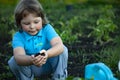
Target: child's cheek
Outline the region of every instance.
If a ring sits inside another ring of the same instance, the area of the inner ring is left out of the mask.
[[[22,26],[22,29],[26,30],[28,27],[26,26]]]
[[[41,25],[37,25],[36,27],[39,31],[42,27]]]

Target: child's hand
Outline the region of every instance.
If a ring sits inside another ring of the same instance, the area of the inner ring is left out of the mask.
[[[45,54],[43,55],[39,55],[35,57],[36,56],[32,55],[32,60],[34,65],[39,66],[37,67],[41,66],[46,63],[48,56],[47,52],[45,51],[47,50],[42,50],[39,52]]]

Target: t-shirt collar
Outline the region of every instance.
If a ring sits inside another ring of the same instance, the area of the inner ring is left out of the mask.
[[[42,36],[42,29],[40,30],[38,31],[40,32],[36,33],[38,34],[33,36],[29,34],[24,31],[23,32],[24,36],[25,35],[26,40],[28,40],[34,37],[38,37]]]

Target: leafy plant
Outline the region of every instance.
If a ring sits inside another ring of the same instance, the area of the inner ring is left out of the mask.
[[[95,39],[94,44],[96,45],[98,43],[101,45],[105,42],[111,41],[112,40],[112,36],[111,38],[110,33],[115,33],[113,32],[117,29],[117,25],[115,24],[114,23],[112,19],[114,16],[113,11],[109,10],[112,12],[106,11],[112,7],[113,6],[107,6],[102,10],[106,13],[102,15],[99,15],[101,16],[97,19],[96,24],[96,26],[91,28],[94,30],[88,35],[88,37],[92,36],[96,38]]]
[[[93,30],[90,34],[89,36],[91,36],[91,35],[95,37],[95,42],[94,43],[95,45],[97,41],[98,42],[101,44],[104,44],[102,43],[108,41],[112,40],[112,37],[110,37],[110,33],[115,31],[117,28],[117,26],[111,21],[113,20],[105,19],[102,18],[101,20],[101,18],[97,20],[97,26],[93,28]]]
[[[72,18],[71,19],[66,21],[66,23],[62,22],[64,21],[60,21],[57,23],[61,26],[58,26],[61,28],[55,28],[56,30],[63,40],[63,41],[69,43],[67,44],[71,44],[77,40],[78,33],[76,33],[74,32],[74,28],[78,26],[74,24],[78,24],[78,17],[76,16]]]

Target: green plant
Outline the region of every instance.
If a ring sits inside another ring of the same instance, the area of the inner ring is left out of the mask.
[[[90,33],[96,38],[94,44],[96,44],[96,42],[99,42],[100,44],[104,44],[102,43],[105,42],[112,40],[112,37],[110,36],[110,32],[114,32],[117,28],[117,26],[112,22],[113,21],[109,19],[105,19],[101,18],[103,19],[98,19],[97,22],[97,26],[92,29],[94,30]]]
[[[96,22],[96,26],[91,28],[94,30],[87,36],[90,37],[92,36],[96,38],[95,39],[94,44],[96,45],[98,43],[101,45],[105,42],[111,41],[113,39],[110,35],[110,33],[114,33],[117,28],[117,26],[118,25],[114,24],[112,17],[113,19],[114,15],[113,11],[109,10],[109,11],[107,10],[112,8],[112,6],[108,6],[110,5],[107,6],[102,10],[106,13],[104,14],[99,16],[99,17]]]
[[[74,32],[74,28],[78,26],[75,24],[78,24],[78,17],[76,16],[74,17],[69,20],[68,20],[64,23],[63,21],[59,21],[58,24],[60,25],[59,28],[55,28],[56,30],[63,40],[65,42],[69,44],[71,44],[77,40],[78,33]]]

